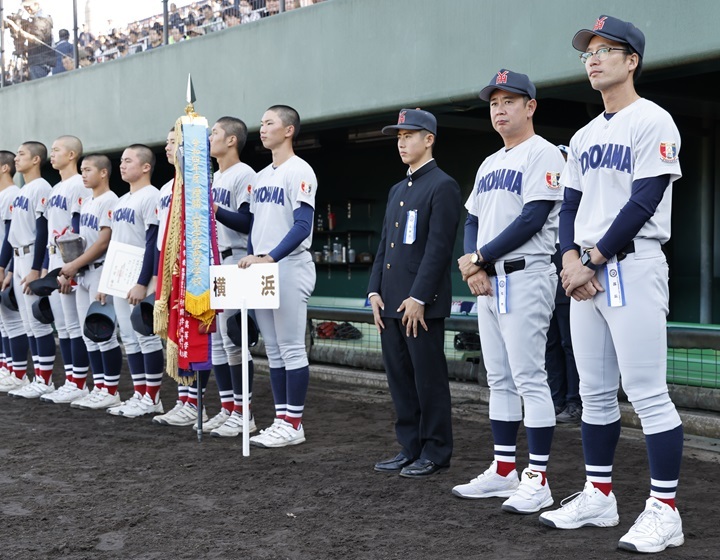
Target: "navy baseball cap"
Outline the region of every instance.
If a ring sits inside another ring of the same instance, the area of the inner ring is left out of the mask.
[[[53,323],[54,319],[54,315],[50,304],[50,300],[48,296],[43,296],[35,301],[32,306],[32,311],[33,315],[40,323],[47,324]]]
[[[115,330],[116,315],[112,304],[103,305],[100,301],[94,301],[89,307],[85,321],[83,333],[89,339],[95,342],[104,342],[110,340]]]
[[[395,130],[425,130],[437,136],[437,124],[435,116],[427,111],[419,109],[401,109],[398,116],[398,121],[396,125],[388,125],[382,129],[382,134],[389,135],[395,134]]]
[[[241,347],[242,341],[241,312],[238,312],[227,318],[227,336],[236,346]],[[259,333],[257,325],[252,316],[248,314],[247,316],[248,330],[248,346],[253,347],[258,343]]]
[[[582,29],[575,34],[572,41],[572,45],[576,50],[584,52],[587,50],[589,43],[595,35],[614,41],[626,44],[642,58],[644,53],[645,43],[645,37],[642,31],[630,23],[611,16],[601,15],[596,21],[592,29]]]
[[[147,336],[154,334],[154,313],[155,293],[148,296],[132,309],[130,317],[133,328],[136,332],[142,335]]]
[[[557,146],[560,151],[564,154],[566,155],[569,153],[569,149],[568,146],[562,144],[558,144]]]
[[[483,101],[489,101],[492,94],[496,89],[527,96],[534,100],[536,93],[536,88],[527,75],[515,72],[505,69],[500,69],[490,81],[489,85],[481,90],[479,96]]]
[[[19,311],[17,300],[15,296],[14,290],[12,281],[9,286],[4,290],[0,294],[0,299],[3,305],[12,311]]]
[[[57,278],[62,268],[57,268],[50,271],[43,277],[29,283],[28,286],[35,295],[42,297],[48,296],[55,290],[59,288]]]

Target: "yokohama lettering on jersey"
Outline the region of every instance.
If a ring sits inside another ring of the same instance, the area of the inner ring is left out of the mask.
[[[19,190],[13,204],[11,224],[9,234],[9,242],[14,247],[26,246],[34,243],[36,235],[36,221],[39,216],[44,215],[47,209],[47,205],[52,189],[49,183],[42,178],[32,180]]]
[[[0,247],[4,241],[5,235],[5,222],[12,219],[12,210],[14,202],[19,193],[20,189],[16,185],[12,184],[0,192]]]
[[[236,213],[242,204],[250,201],[250,193],[256,184],[257,175],[251,167],[244,163],[238,162],[223,172],[217,171],[214,175],[212,191],[213,195],[213,201],[221,207]],[[221,251],[228,249],[247,249],[247,234],[243,234],[233,230],[217,222],[218,243]]]
[[[86,248],[91,246],[98,240],[100,229],[107,227],[112,228],[112,223],[113,209],[115,208],[118,198],[114,192],[109,191],[96,198],[91,198],[83,202],[82,208],[80,214],[80,234],[86,241]],[[102,255],[93,262],[103,262],[106,256]]]
[[[84,187],[81,175],[77,174],[72,177],[55,185],[52,190],[47,206],[47,210],[45,214],[48,221],[48,245],[54,245],[54,238],[62,233],[67,227],[68,231],[72,225],[72,215],[76,213],[80,213],[84,202],[88,201],[92,196],[92,191]]]
[[[158,218],[156,213],[159,197],[159,190],[152,185],[148,185],[133,193],[128,192],[118,200],[113,211],[112,230],[112,239],[124,243],[140,247],[145,247],[145,238],[146,230],[152,225],[158,225]]]
[[[602,113],[574,135],[570,143],[567,163],[561,175],[561,185],[580,191],[582,195],[575,222],[575,243],[583,248],[592,247],[602,238],[620,211],[630,199],[633,181],[668,174],[671,182],[653,217],[644,224],[636,237],[656,239],[663,243],[669,241],[672,189],[672,183],[682,176],[678,156],[680,148],[680,134],[670,115],[656,104],[645,99],[639,99],[613,116],[609,122]]]
[[[552,255],[555,251],[555,242],[558,226],[558,215],[563,195],[558,179],[564,163],[562,155],[557,147],[535,134],[527,140],[507,151],[503,148],[490,156],[482,163],[477,173],[473,190],[465,205],[470,214],[478,217],[478,229],[477,248],[481,247],[495,238],[521,214],[524,204],[539,200],[557,201],[542,229],[525,243],[510,253],[502,256],[502,261],[535,255]]]
[[[271,165],[262,170],[257,176],[257,186],[253,186],[250,195],[250,208],[254,217],[252,233],[253,254],[267,254],[277,246],[293,226],[294,220],[293,212],[304,202],[314,209],[317,186],[317,179],[309,164],[295,155],[276,168]],[[291,254],[295,255],[309,249],[312,242],[312,232]]]

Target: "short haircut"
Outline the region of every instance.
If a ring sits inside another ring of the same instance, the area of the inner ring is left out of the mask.
[[[266,110],[275,112],[285,126],[293,126],[294,130],[293,139],[296,139],[300,131],[300,117],[297,111],[292,107],[285,105],[273,105]]]
[[[99,170],[106,170],[108,174],[107,177],[109,178],[112,173],[112,164],[110,160],[106,155],[100,154],[91,154],[84,157],[82,162],[87,162],[94,166]]]
[[[66,29],[61,29],[59,32],[59,36],[60,40],[68,40],[69,38],[69,31]]]
[[[70,135],[64,135],[57,138],[57,140],[63,143],[68,150],[73,151],[77,154],[77,160],[81,160],[83,153],[83,147],[82,143],[80,139],[74,136]]]
[[[15,161],[15,154],[9,151],[2,150],[0,153],[0,167],[7,165],[10,167],[9,172],[11,176],[14,176],[16,172]]]
[[[237,140],[236,149],[239,157],[246,143],[248,133],[246,124],[240,119],[228,116],[225,116],[218,119],[217,123],[225,132],[226,136],[235,136]]]
[[[156,161],[155,155],[149,147],[143,144],[134,144],[127,147],[127,149],[131,149],[136,152],[142,164],[150,164],[151,168],[150,173],[153,173]]]
[[[22,144],[22,146],[26,147],[30,153],[32,157],[39,157],[41,161],[40,164],[44,164],[47,160],[47,153],[48,155],[47,147],[43,143],[36,141],[27,141]]]

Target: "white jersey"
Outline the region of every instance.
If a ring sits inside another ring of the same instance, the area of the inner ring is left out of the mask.
[[[133,193],[129,192],[118,199],[113,212],[112,229],[112,240],[140,247],[145,247],[146,230],[151,226],[159,224],[156,212],[159,196],[159,189],[149,184]]]
[[[558,148],[538,135],[534,136],[509,150],[503,148],[490,156],[482,163],[477,173],[473,190],[465,205],[468,212],[478,218],[478,228],[477,245],[478,249],[494,239],[520,215],[525,204],[540,200],[548,200],[557,202],[541,230],[518,248],[497,258],[504,260],[511,260],[534,255],[552,255],[555,251],[555,243],[558,227],[558,216],[563,193],[558,180],[565,160]]]
[[[81,175],[76,174],[68,179],[57,183],[52,189],[45,214],[48,221],[48,246],[54,246],[56,237],[72,229],[72,215],[81,212],[83,202],[92,198],[92,191],[84,186]]]
[[[636,237],[654,239],[663,244],[670,239],[672,182],[682,177],[678,157],[680,149],[680,134],[670,115],[654,103],[645,99],[639,99],[613,116],[609,121],[601,114],[576,133],[571,140],[567,163],[561,177],[561,185],[580,191],[582,196],[575,221],[575,243],[582,248],[593,247],[604,235],[630,197],[633,181],[669,174],[670,183],[654,215],[641,228]]]
[[[255,255],[266,254],[275,248],[287,234],[294,224],[293,212],[304,202],[314,209],[317,186],[317,179],[310,165],[295,155],[278,167],[268,166],[257,175],[257,185],[251,189],[250,209],[254,217],[252,232],[252,244]],[[312,231],[291,254],[299,254],[310,248],[312,241]]]
[[[14,202],[20,191],[19,186],[12,184],[0,192],[0,247],[5,240],[5,222],[12,219],[11,209],[14,203]]]
[[[18,192],[11,209],[12,216],[9,234],[9,243],[15,248],[34,244],[36,237],[36,219],[46,212],[47,205],[52,189],[51,185],[43,178],[37,178],[24,185]]]
[[[84,201],[80,214],[80,235],[85,239],[87,248],[91,247],[97,240],[101,229],[105,227],[112,228],[113,211],[118,200],[118,196],[113,191],[109,191],[97,197],[94,197]],[[99,263],[104,261],[106,256],[102,255],[93,262]]]
[[[221,207],[236,213],[243,203],[249,203],[252,186],[256,184],[257,175],[251,167],[244,163],[239,162],[222,172],[218,170],[214,175],[212,191],[213,201]],[[219,248],[221,252],[228,249],[247,249],[247,235],[231,229],[216,221]]]
[[[162,251],[162,246],[167,225],[167,224],[172,196],[172,190],[174,179],[171,179],[160,189],[156,213],[158,220],[158,228],[157,249]]]

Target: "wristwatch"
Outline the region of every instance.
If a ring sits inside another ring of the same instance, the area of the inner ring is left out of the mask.
[[[472,264],[474,264],[479,267],[482,267],[484,263],[480,260],[480,256],[478,252],[476,251],[471,254],[470,260]]]
[[[597,265],[592,262],[589,250],[585,250],[581,256],[581,264],[586,267],[594,271],[597,271],[601,265]]]

